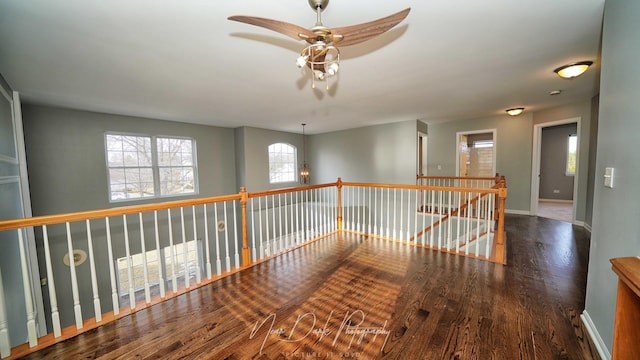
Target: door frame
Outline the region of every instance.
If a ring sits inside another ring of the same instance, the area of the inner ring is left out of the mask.
[[[530,215],[537,216],[539,194],[540,176],[542,132],[543,128],[576,123],[577,146],[576,153],[576,170],[574,175],[573,196],[572,223],[575,223],[578,198],[578,190],[580,166],[580,144],[582,139],[581,134],[581,117],[574,117],[560,120],[534,124],[531,181]]]
[[[496,170],[497,146],[497,128],[491,129],[476,130],[468,131],[464,131],[456,132],[456,147],[455,151],[456,157],[456,171],[455,169],[456,176],[461,176],[460,173],[460,136],[464,135],[468,135],[488,133],[492,133],[493,144],[492,165],[492,172],[495,176]]]
[[[427,176],[428,168],[428,134],[418,130],[417,135],[417,143],[416,174],[419,176]]]

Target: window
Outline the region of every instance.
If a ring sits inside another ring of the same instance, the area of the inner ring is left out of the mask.
[[[269,171],[270,183],[296,182],[296,148],[291,145],[283,143],[275,143],[268,146],[269,160]]]
[[[109,184],[109,196],[111,201],[146,198],[196,193],[196,183],[195,140],[188,138],[157,137],[140,135],[106,134],[105,139]]]
[[[575,175],[576,167],[577,143],[577,134],[572,134],[568,136],[567,158],[566,165],[566,175],[571,176]]]

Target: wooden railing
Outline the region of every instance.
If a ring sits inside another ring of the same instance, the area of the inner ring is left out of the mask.
[[[4,221],[0,221],[0,231],[3,241],[17,241],[20,249],[22,288],[8,289],[24,293],[25,323],[10,325],[6,315],[15,310],[16,304],[5,303],[5,290],[0,273],[0,358],[19,357],[206,284],[337,231],[346,231],[480,258],[504,264],[504,202],[507,187],[504,178],[498,178],[490,188],[374,184],[341,182],[251,193],[242,188],[238,194]],[[42,247],[41,272],[46,274],[41,281],[50,314],[37,314],[33,296],[41,282],[31,279],[31,266],[39,266],[28,260],[26,237],[32,233]],[[11,348],[9,328],[26,334],[25,343]],[[51,330],[39,329],[36,319],[45,316]],[[437,209],[427,208],[425,204],[437,205]]]

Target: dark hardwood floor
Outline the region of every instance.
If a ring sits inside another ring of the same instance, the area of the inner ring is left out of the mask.
[[[504,266],[425,249],[348,234],[331,236],[218,281],[30,355],[27,359],[123,359],[140,358],[231,359],[296,359],[329,358],[386,359],[591,359],[596,357],[580,324],[579,316],[583,309],[589,246],[589,233],[566,222],[542,218],[512,215],[507,217],[508,266]]]

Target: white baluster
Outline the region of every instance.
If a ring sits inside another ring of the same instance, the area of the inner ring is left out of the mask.
[[[386,226],[387,224],[386,231],[386,236],[388,240],[390,237],[390,190],[392,189],[388,188],[387,189],[387,213]]]
[[[56,338],[61,336],[61,329],[59,313],[57,302],[57,297],[54,278],[52,267],[51,258],[48,235],[47,224],[42,226],[44,248],[45,254],[45,259],[47,275],[47,281],[50,303],[51,309],[52,325],[54,333],[54,337]]]
[[[368,227],[367,232],[369,236],[372,232],[372,216],[371,199],[372,187],[368,187],[368,195],[367,208],[369,209],[368,216]]]
[[[177,280],[176,259],[176,255],[174,251],[174,243],[173,238],[172,223],[171,210],[169,207],[167,210],[168,218],[168,222],[169,244],[169,250],[171,262],[171,269],[172,289],[174,294],[177,293]]]
[[[225,262],[226,268],[225,266],[226,271],[231,271],[230,250],[229,243],[228,228],[226,225],[224,230],[225,236],[225,245],[226,253]],[[227,208],[227,201],[223,202],[224,210],[224,223],[228,225]]]
[[[79,297],[74,255],[70,227],[70,223],[66,222],[67,245],[68,249],[72,290],[72,294],[74,306],[74,312],[77,329],[83,329],[83,321]],[[33,321],[33,310],[30,297],[30,292],[29,290],[27,307],[28,319],[29,320]],[[36,337],[35,330],[35,321],[32,330],[28,327],[30,347],[36,344],[31,345],[32,342],[31,337]],[[26,274],[26,264],[23,259],[23,274]],[[29,289],[28,286],[29,284],[28,279],[25,279],[25,289]],[[19,231],[20,242],[22,243],[22,235]],[[22,260],[23,244],[21,246],[21,258]],[[31,317],[29,317],[29,312],[32,312]],[[25,292],[25,298],[27,298],[27,294]],[[33,335],[30,334],[33,330]]]
[[[479,256],[479,245],[481,225],[482,221],[480,215],[479,203],[480,202],[476,203],[476,210],[477,208],[476,215],[476,223],[475,252],[475,256]],[[480,193],[477,193],[477,196],[480,197]]]
[[[377,225],[378,212],[378,208],[377,199],[378,190],[377,187],[374,191],[374,199],[373,208],[370,210],[370,214],[375,211],[375,215],[373,218],[374,223],[373,226],[373,235],[375,236],[379,235]]]
[[[359,189],[356,187],[352,187],[351,190],[352,199],[351,200],[351,208],[350,206],[351,213],[351,217],[350,215],[351,221],[351,230],[354,231],[358,232],[358,226],[356,216],[356,205],[357,207],[356,200],[356,191]]]
[[[271,195],[271,202],[272,208],[271,206],[272,214],[272,229],[273,233],[272,237],[273,243],[272,241],[271,249],[272,255],[274,255],[278,252],[277,239],[276,217],[276,211],[275,206],[276,204],[275,199],[275,195]]]
[[[133,309],[136,307],[135,292],[134,285],[134,281],[132,269],[131,256],[130,249],[129,238],[126,214],[123,214],[123,226],[125,243],[125,247],[127,263],[127,273],[129,281],[129,296],[130,308]]]
[[[452,209],[452,195],[453,195],[452,191],[448,191],[447,194],[448,198],[447,212],[446,212],[449,216],[447,222],[447,250],[451,250],[452,246],[452,221],[451,217]]]
[[[392,237],[394,240],[397,239],[397,229],[396,225],[397,221],[397,188],[394,188],[393,191],[393,229]]]
[[[161,298],[165,298],[166,294],[165,289],[165,282],[162,265],[160,245],[159,238],[159,228],[158,223],[157,210],[154,210],[154,228],[156,249],[156,253],[158,272],[159,290]]]
[[[305,190],[304,192],[305,196],[305,204],[304,202],[305,210],[305,230],[306,228],[305,237],[305,242],[310,239],[310,230],[311,232],[309,217],[309,190]]]
[[[258,197],[258,201],[259,217],[258,216],[259,222],[259,241],[260,255],[260,259],[264,258],[265,254],[264,244],[263,239],[263,233],[262,228],[263,230],[262,221],[262,212],[261,201],[261,197]]]
[[[27,330],[29,347],[33,347],[37,345],[37,335],[35,318],[35,314],[31,290],[31,284],[29,278],[28,266],[24,242],[23,229],[18,229],[19,252],[20,256],[21,264],[23,287],[25,299],[25,306],[27,318]]]
[[[354,189],[356,189],[357,193],[356,207],[353,207],[356,209],[357,217],[356,221],[357,227],[356,231],[360,233],[361,233],[363,228],[362,223],[365,219],[361,219],[360,214],[361,216],[361,190],[363,190],[363,188],[362,187],[358,187]]]
[[[3,358],[8,357],[11,353],[11,347],[10,343],[7,317],[6,304],[4,292],[4,288],[1,270],[0,272],[0,357]]]
[[[119,314],[119,299],[115,273],[114,266],[114,259],[113,254],[111,234],[110,227],[110,221],[108,217],[105,217],[105,225],[107,242],[109,262],[109,268],[111,288],[112,300],[112,304],[114,316]],[[54,279],[49,275],[50,281]]]
[[[283,239],[283,232],[282,227],[283,223],[282,210],[282,199],[281,194],[278,194],[278,219],[279,239],[279,243],[278,252],[282,252],[284,250]]]
[[[443,216],[443,190],[438,191],[438,209],[439,219],[442,220]],[[442,249],[442,232],[443,226],[441,222],[440,222],[438,226],[438,249]]]
[[[463,193],[456,193],[457,195],[457,207],[458,211],[457,215],[457,219],[456,224],[457,222],[456,239],[456,253],[459,253],[460,249],[461,234],[460,234],[462,206],[461,201],[462,196],[460,195]]]
[[[208,221],[208,217],[207,204],[203,204],[203,209],[205,240],[205,246],[206,266],[205,264],[206,270],[206,275],[209,280],[212,278],[212,268],[210,254],[210,243],[209,236]]]
[[[144,232],[144,224],[143,219],[142,212],[138,212],[139,223],[140,239],[142,260],[143,274],[144,285],[145,297],[145,301],[147,304],[151,302],[150,289],[148,273],[148,264],[146,254],[146,248]]]
[[[196,281],[197,285],[201,283],[201,272],[200,263],[199,248],[197,230],[197,223],[196,210],[195,205],[192,205],[192,217],[193,237],[195,253],[195,265]]]
[[[284,221],[284,248],[288,250],[290,243],[289,245],[290,232],[291,232],[288,225],[289,223],[289,215],[290,211],[288,205],[287,196],[288,198],[288,193],[285,193],[284,198],[284,214],[285,212]]]
[[[469,250],[471,237],[471,203],[472,194],[469,192],[470,193],[466,193],[467,199],[466,218],[465,245],[465,254],[467,255],[469,254]]]
[[[237,214],[236,206],[236,202],[235,200],[231,203],[233,203],[233,209],[234,231],[234,238],[235,252],[234,257],[236,269],[237,268],[241,266],[238,248],[239,239],[238,238]]]
[[[254,198],[251,198],[251,209],[252,237],[252,244],[251,257],[253,263],[257,260],[256,251],[256,241],[255,220],[255,216]]]
[[[434,246],[434,241],[435,231],[434,226],[435,206],[435,202],[434,204],[435,196],[435,190],[431,190],[430,211],[430,223],[431,221],[430,227],[429,246],[432,247]]]
[[[88,247],[90,267],[90,271],[92,287],[93,296],[94,310],[96,322],[102,322],[102,316],[101,305],[98,290],[97,278],[96,274],[94,254],[93,247],[92,236],[90,224],[90,220],[86,219],[86,226]]]
[[[429,192],[428,190],[423,190],[422,193],[423,200],[422,205],[423,205],[421,217],[422,217],[422,244],[425,245],[426,243],[426,239],[427,233],[425,229],[426,229],[426,220],[427,212],[426,208],[427,200],[427,196]]]
[[[265,196],[265,235],[264,250],[265,256],[269,256],[271,255],[270,246],[270,231],[269,210],[269,198]]]
[[[400,191],[400,213],[399,224],[400,222],[398,229],[399,227],[399,240],[403,240],[403,225],[404,221],[403,208],[403,197],[404,191],[403,189],[399,189]]]
[[[222,271],[221,268],[220,245],[220,241],[219,237],[220,229],[218,229],[218,220],[217,203],[214,203],[214,220],[216,224],[216,233],[215,231],[216,237],[216,269],[216,273],[219,277],[220,276]]]
[[[413,237],[414,239],[414,243],[416,246],[419,242],[418,235],[418,217],[419,197],[420,193],[416,188],[415,193],[415,204],[416,208],[414,210],[414,233]]]
[[[299,245],[301,241],[301,233],[300,212],[301,204],[299,198],[300,191],[296,191],[295,194],[295,219],[296,245]]]
[[[188,260],[188,247],[186,237],[186,232],[184,216],[184,208],[180,207],[181,234],[182,241],[183,255],[184,279],[185,288],[188,289],[190,288],[189,263]]]

